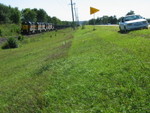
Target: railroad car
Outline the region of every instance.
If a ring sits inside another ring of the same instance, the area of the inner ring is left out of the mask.
[[[72,26],[69,25],[55,25],[55,29],[62,29],[67,28]]]
[[[21,31],[22,34],[32,34],[36,32],[36,27],[35,23],[31,22],[22,22]]]
[[[46,31],[50,31],[54,29],[54,27],[52,23],[45,23],[45,27]]]

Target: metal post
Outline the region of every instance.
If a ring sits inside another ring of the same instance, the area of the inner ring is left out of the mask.
[[[94,26],[93,24],[93,30],[97,30],[95,28],[95,20],[96,22],[95,18],[95,14],[93,15],[93,19],[94,23],[93,21]]]

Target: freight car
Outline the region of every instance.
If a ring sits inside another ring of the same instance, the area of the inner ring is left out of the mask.
[[[62,29],[67,28],[72,26],[69,25],[55,25],[55,29]]]
[[[38,22],[34,23],[36,22],[22,22],[21,31],[22,34],[31,34],[43,32],[53,30],[54,29],[54,25],[51,23]]]

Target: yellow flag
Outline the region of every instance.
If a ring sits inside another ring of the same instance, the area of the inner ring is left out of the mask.
[[[92,7],[90,7],[90,14],[93,14],[99,11],[100,10]]]

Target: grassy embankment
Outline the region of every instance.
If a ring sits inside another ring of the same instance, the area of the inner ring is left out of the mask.
[[[57,33],[51,32],[37,35],[30,38],[26,39],[20,43],[20,47],[16,49],[0,50],[0,112],[13,112],[17,113],[24,112],[28,113],[31,112],[57,113],[61,112],[89,113],[101,113],[99,112],[110,113],[124,112],[131,113],[144,113],[149,112],[150,86],[150,81],[149,77],[150,73],[150,30],[143,30],[133,31],[126,34],[120,34],[117,27],[96,27],[97,30],[93,31],[91,26],[86,26],[86,29],[73,31],[69,29],[58,31]]]
[[[22,36],[20,34],[20,25],[12,24],[0,24],[0,47],[3,43],[4,46],[4,44],[7,40],[9,38],[13,38],[11,37],[18,38],[18,36]]]
[[[10,36],[17,36],[20,32],[20,25],[12,24],[1,24],[0,27],[0,38],[3,37],[3,38],[6,37],[8,38]]]

